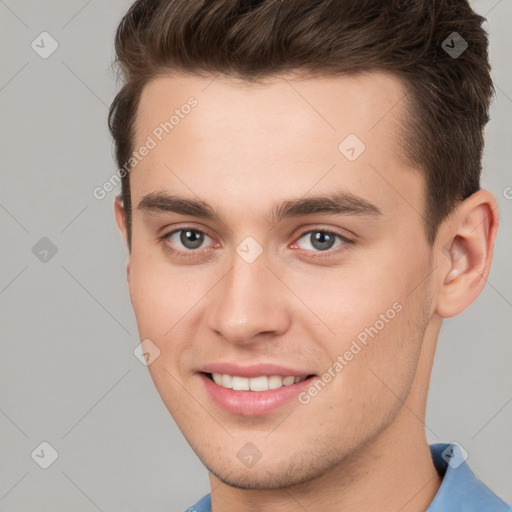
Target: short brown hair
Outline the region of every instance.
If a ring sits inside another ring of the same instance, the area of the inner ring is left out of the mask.
[[[480,189],[481,158],[483,147],[483,129],[488,120],[489,105],[493,91],[487,48],[487,34],[481,25],[485,19],[474,12],[466,0],[280,0],[136,0],[118,25],[115,39],[116,61],[124,83],[110,107],[108,122],[116,147],[116,159],[120,168],[129,160],[133,151],[135,118],[142,89],[152,79],[170,72],[185,72],[203,76],[221,74],[251,82],[285,72],[298,72],[311,76],[334,76],[374,70],[388,71],[401,79],[408,90],[405,147],[406,157],[424,174],[426,186],[425,234],[430,244],[434,243],[439,225],[460,201]],[[128,247],[131,248],[131,205],[129,173],[122,175],[122,196],[127,222]],[[456,58],[442,47],[447,39],[450,47],[455,44],[450,37],[455,31],[468,48]]]

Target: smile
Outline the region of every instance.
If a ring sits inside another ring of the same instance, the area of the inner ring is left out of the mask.
[[[227,389],[232,389],[236,391],[253,391],[258,392],[278,389],[284,386],[288,386],[299,383],[307,378],[307,376],[281,376],[277,375],[269,376],[260,376],[249,378],[240,376],[216,373],[208,374],[217,385]]]
[[[212,371],[214,370],[198,372],[204,390],[211,400],[224,411],[234,415],[249,416],[262,416],[279,410],[286,405],[300,404],[296,397],[309,386],[315,375],[298,372],[294,375],[288,374],[294,372],[281,367],[282,375],[278,368],[261,367],[250,369],[238,369],[240,373],[244,373],[247,375],[237,375],[237,368],[225,368],[223,373]],[[269,372],[265,376],[263,372]]]

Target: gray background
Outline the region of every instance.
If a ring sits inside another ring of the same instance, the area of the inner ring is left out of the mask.
[[[207,473],[182,437],[160,399],[146,369],[132,354],[139,340],[125,281],[126,252],[113,220],[113,192],[100,202],[91,193],[116,171],[105,117],[117,87],[111,69],[114,30],[131,1],[0,0],[1,73],[0,77],[1,157],[0,222],[3,233],[0,293],[3,334],[2,338],[0,419],[1,445],[0,511],[180,511],[208,491]],[[512,186],[511,163],[512,73],[510,68],[512,1],[482,0],[472,3],[477,11],[487,17],[496,94],[487,131],[483,184],[497,196],[502,215],[493,269],[486,287],[476,303],[458,317],[444,322],[433,372],[426,422],[429,443],[457,440],[469,453],[468,462],[476,474],[506,501],[512,501],[512,343],[511,240],[512,200],[506,198],[506,188]],[[48,31],[60,46],[48,59],[42,59],[30,46],[42,31]],[[45,471],[30,456],[43,440],[49,442],[60,455]],[[31,249],[43,237],[49,238],[59,251],[42,263]]]

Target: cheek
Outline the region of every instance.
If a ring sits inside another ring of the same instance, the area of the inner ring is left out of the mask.
[[[331,360],[337,361],[343,366],[327,386],[332,386],[318,402],[319,410],[325,409],[325,404],[329,403],[332,408],[327,414],[332,421],[339,425],[340,432],[347,433],[357,429],[362,436],[380,429],[395,417],[402,404],[406,401],[412,385],[420,351],[422,334],[419,329],[412,328],[405,307],[380,330],[375,330],[361,331],[367,334],[366,342],[362,343],[358,338],[347,337],[338,343],[344,346],[342,350],[330,348]]]
[[[398,265],[396,255],[386,258],[381,254],[374,265],[369,259],[359,266],[323,269],[323,275],[303,277],[297,274],[292,287],[299,297],[306,298],[305,302],[321,323],[312,315],[312,322],[304,322],[303,327],[314,329],[313,335],[328,357],[324,361],[326,371],[338,361],[338,365],[330,371],[338,376],[333,379],[337,394],[346,400],[365,403],[377,408],[387,406],[396,400],[390,389],[403,396],[412,381],[419,356],[425,327],[428,319],[422,305],[425,299],[425,291],[422,286],[418,287],[419,275],[426,273],[425,262],[418,258],[404,259],[410,264]]]
[[[346,343],[359,336],[362,342],[370,335],[364,333],[369,329],[373,331],[376,323],[378,331],[387,330],[389,324],[393,322],[397,314],[396,310],[403,303],[405,285],[402,276],[395,276],[382,265],[377,268],[361,262],[361,265],[352,265],[346,267],[317,269],[314,273],[303,273],[297,272],[286,277],[285,280],[309,310],[307,323],[318,331],[322,330],[327,344],[338,351],[343,350]]]
[[[158,338],[164,336],[186,312],[186,306],[190,302],[186,297],[193,294],[192,287],[188,286],[184,277],[184,273],[179,271],[177,267],[166,264],[163,258],[157,257],[151,252],[133,251],[131,258],[131,264],[129,288],[130,296],[139,327],[144,329],[146,337],[154,336]]]
[[[135,314],[141,340],[148,338],[159,348],[161,357],[157,360],[158,364],[150,365],[150,371],[160,366],[168,369],[174,373],[183,361],[184,355],[190,347],[190,340],[195,338],[194,330],[200,326],[194,319],[203,303],[202,300],[209,289],[213,285],[211,273],[202,273],[194,272],[193,266],[174,266],[161,257],[134,253],[131,260],[131,276],[129,286],[130,296]]]

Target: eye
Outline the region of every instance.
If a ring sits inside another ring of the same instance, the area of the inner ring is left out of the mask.
[[[298,247],[312,253],[312,257],[328,257],[344,250],[352,241],[348,239],[340,234],[327,229],[314,229],[302,233],[295,243],[290,247],[294,248]],[[203,245],[206,239],[213,240],[203,231],[189,226],[169,232],[160,237],[165,250],[177,255],[194,256],[198,256],[204,252],[199,249],[204,249]],[[300,241],[305,239],[305,247],[300,247]]]
[[[306,243],[304,248],[309,251],[323,253],[327,252],[326,256],[333,253],[336,253],[341,249],[342,251],[345,245],[351,242],[350,240],[339,234],[329,230],[321,229],[315,229],[303,233],[294,245],[295,246],[302,240],[304,239]],[[313,256],[325,256],[323,254]],[[339,243],[336,245],[337,239]]]
[[[205,240],[205,238],[210,239],[208,235],[202,231],[189,227],[170,232],[162,237],[166,248],[167,249],[173,252],[191,252],[195,250],[200,249]],[[172,245],[179,248],[176,250],[169,246]]]

